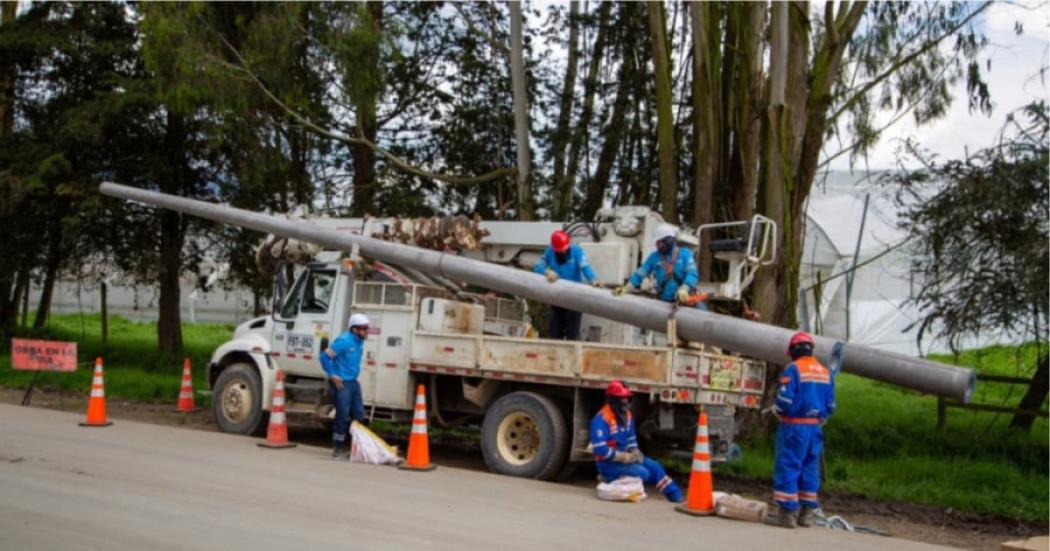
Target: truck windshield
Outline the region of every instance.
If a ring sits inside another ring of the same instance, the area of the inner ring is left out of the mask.
[[[286,301],[281,310],[281,317],[285,319],[291,319],[297,316],[299,312],[320,313],[327,313],[333,293],[336,272],[328,270],[321,271],[305,270],[296,281]]]

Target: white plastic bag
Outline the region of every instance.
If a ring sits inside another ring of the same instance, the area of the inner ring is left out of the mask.
[[[610,501],[623,501],[638,502],[647,498],[643,482],[639,477],[623,477],[612,482],[602,482],[597,485],[597,495],[599,499]]]
[[[349,432],[352,438],[350,457],[352,462],[386,465],[395,465],[401,463],[402,459],[398,457],[396,448],[389,445],[379,436],[358,422],[352,422]]]

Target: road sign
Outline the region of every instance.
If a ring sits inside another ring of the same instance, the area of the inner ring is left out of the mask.
[[[77,369],[77,342],[71,342],[12,339],[11,357],[13,369],[18,370],[72,372]]]

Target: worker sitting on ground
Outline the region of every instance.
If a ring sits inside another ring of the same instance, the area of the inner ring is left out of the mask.
[[[557,230],[551,234],[551,243],[533,269],[535,273],[544,274],[551,283],[560,279],[577,282],[586,281],[596,287],[600,285],[594,271],[581,247],[571,244],[569,235],[565,231]],[[582,313],[552,305],[550,311],[548,326],[550,339],[578,340]]]
[[[651,274],[655,281],[655,293],[661,300],[686,304],[694,302],[691,298],[691,291],[698,283],[698,272],[692,251],[677,244],[677,229],[671,224],[661,224],[656,229],[654,234],[656,250],[649,255],[641,267],[632,274],[627,285],[616,288],[613,294],[620,295],[632,288],[639,288],[643,280]],[[695,302],[697,308],[707,310],[707,304],[703,300]]]
[[[328,391],[335,408],[332,442],[333,448],[332,456],[337,459],[347,460],[350,456],[347,450],[347,435],[350,421],[365,422],[363,398],[360,384],[358,380],[365,342],[369,333],[370,320],[363,314],[353,314],[348,321],[349,328],[346,332],[336,338],[320,356],[320,361],[329,380]]]
[[[677,503],[684,501],[683,493],[678,486],[665,472],[664,468],[656,461],[643,455],[638,446],[635,423],[630,408],[632,392],[623,382],[614,379],[606,388],[606,404],[593,419],[590,425],[590,439],[599,475],[607,482],[612,482],[623,477],[638,477],[645,483],[655,485],[669,501]]]
[[[797,525],[810,526],[823,517],[818,500],[820,480],[820,458],[823,446],[822,425],[835,409],[833,374],[813,356],[814,339],[806,332],[798,332],[790,340],[788,352],[793,360],[784,369],[779,378],[779,387],[774,409],[780,420],[776,436],[773,484],[776,507],[769,510],[764,520],[768,524],[792,528]]]

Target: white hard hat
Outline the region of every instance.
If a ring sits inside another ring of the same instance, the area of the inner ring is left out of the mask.
[[[654,241],[659,241],[667,237],[677,237],[677,228],[670,224],[661,224],[655,229],[654,236]]]
[[[349,318],[348,325],[350,327],[362,326],[366,326],[370,325],[370,321],[368,317],[364,314],[358,313],[359,314],[354,314]]]

